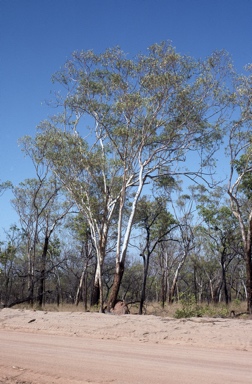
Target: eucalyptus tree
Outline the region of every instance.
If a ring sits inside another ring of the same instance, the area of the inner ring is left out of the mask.
[[[161,242],[166,242],[171,239],[167,236],[179,225],[174,218],[167,210],[166,206],[167,202],[164,198],[157,198],[153,201],[149,200],[144,195],[139,201],[135,217],[135,221],[139,228],[143,230],[141,237],[145,239],[140,246],[140,255],[143,259],[143,270],[142,285],[139,309],[139,314],[143,314],[143,306],[145,301],[146,291],[146,284],[148,275],[150,259],[156,248]]]
[[[13,188],[14,199],[12,200],[12,204],[18,215],[23,235],[26,240],[28,267],[28,294],[27,299],[32,305],[35,297],[37,297],[38,303],[41,307],[43,303],[45,292],[45,282],[47,273],[46,266],[50,243],[52,235],[59,226],[73,205],[72,201],[67,201],[62,193],[62,186],[50,172],[48,167],[44,162],[43,158],[39,157],[32,139],[28,137],[24,137],[21,142],[25,153],[30,157],[34,164],[36,177],[24,180],[17,186]],[[38,286],[38,291],[36,296],[34,290],[36,285]]]
[[[41,123],[36,139],[37,145],[47,158],[51,168],[67,189],[83,214],[88,220],[97,255],[101,305],[102,311],[102,269],[111,222],[116,218],[117,224],[117,242],[115,254],[116,262],[114,280],[108,301],[108,308],[114,307],[122,278],[134,217],[139,199],[145,187],[158,177],[170,177],[177,174],[185,174],[192,179],[198,176],[204,177],[203,168],[209,161],[215,150],[221,135],[222,112],[226,101],[222,86],[227,71],[232,67],[226,54],[216,52],[203,61],[180,55],[168,42],[150,46],[147,54],[139,54],[131,59],[119,48],[107,49],[104,53],[96,54],[92,51],[75,52],[60,71],[54,75],[53,80],[59,84],[61,92],[56,99],[56,103],[59,107],[59,115]],[[184,167],[188,153],[193,153],[194,161],[189,170]],[[131,202],[130,212],[125,207]]]
[[[229,141],[227,150],[230,157],[230,171],[228,185],[228,194],[230,198],[231,210],[238,221],[241,233],[244,253],[244,258],[246,265],[246,284],[247,306],[247,311],[252,314],[252,195],[251,191],[252,187],[252,106],[251,102],[252,98],[252,76],[251,74],[252,66],[247,66],[248,74],[240,76],[236,79],[235,86],[235,90],[233,98],[234,111],[235,115],[234,120],[230,122],[229,137]]]
[[[217,270],[218,279],[216,276],[216,278],[218,285],[216,288],[217,296],[213,294],[214,290],[212,287],[211,279],[209,278],[212,294],[212,300],[217,300],[221,293],[223,291],[226,304],[228,304],[231,297],[230,287],[228,290],[227,274],[230,263],[231,264],[234,257],[240,257],[239,251],[241,240],[240,234],[238,228],[237,222],[229,206],[227,199],[223,199],[223,187],[218,187],[211,191],[207,191],[202,185],[198,190],[199,191],[197,201],[197,209],[199,214],[202,219],[202,223],[198,229],[198,233],[201,243],[202,252],[212,256],[212,258],[216,259],[216,264],[220,266]],[[205,272],[207,275],[207,264],[206,262]],[[196,195],[196,188],[194,191],[194,195]]]
[[[36,137],[38,146],[45,155],[49,161],[50,166],[54,173],[61,182],[74,201],[83,217],[83,219],[87,221],[89,229],[96,252],[97,260],[97,265],[93,293],[93,303],[96,304],[100,298],[100,311],[103,312],[103,288],[102,273],[109,231],[109,226],[112,220],[115,207],[118,197],[119,190],[118,185],[119,182],[118,167],[115,160],[110,156],[110,150],[100,135],[98,125],[95,129],[95,134],[96,138],[90,146],[80,135],[73,132],[62,131],[54,126],[43,123],[42,129],[42,133]]]

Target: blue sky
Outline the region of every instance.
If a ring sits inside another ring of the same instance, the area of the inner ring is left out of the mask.
[[[48,0],[0,0],[0,131],[1,135],[0,148],[0,181],[10,180],[16,185],[25,179],[33,176],[33,168],[31,162],[25,158],[17,143],[18,139],[24,135],[34,135],[38,123],[52,113],[44,101],[50,99],[50,92],[53,88],[51,81],[52,74],[58,70],[70,56],[74,50],[85,50],[92,49],[98,53],[117,44],[126,52],[133,54],[144,52],[151,44],[165,40],[170,40],[180,53],[204,58],[216,49],[225,49],[232,55],[235,66],[240,72],[245,64],[252,62],[252,0]],[[3,227],[7,230],[12,223],[17,222],[17,218],[10,204],[11,193],[5,193],[0,199],[0,241]]]

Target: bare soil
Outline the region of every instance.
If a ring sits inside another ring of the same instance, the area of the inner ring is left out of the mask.
[[[120,316],[107,314],[76,312],[52,312],[17,309],[1,309],[0,314],[0,383],[17,384],[40,384],[57,383],[61,384],[96,383],[134,384],[138,383],[151,384],[155,383],[184,384],[200,383],[209,384],[252,383],[252,323],[251,319],[193,318],[177,320],[169,317],[129,315]]]

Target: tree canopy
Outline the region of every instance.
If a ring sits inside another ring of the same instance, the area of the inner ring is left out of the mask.
[[[114,306],[122,275],[134,217],[139,199],[145,186],[150,184],[155,180],[185,175],[191,178],[205,178],[203,168],[211,165],[211,160],[221,138],[221,126],[224,108],[228,100],[224,85],[225,77],[231,69],[229,58],[224,52],[216,52],[205,60],[195,60],[188,56],[179,55],[171,44],[165,42],[149,47],[147,55],[141,54],[129,59],[120,48],[109,49],[98,55],[91,51],[74,52],[71,58],[60,71],[55,74],[53,80],[65,91],[55,100],[60,109],[59,114],[40,124],[35,141],[37,146],[53,171],[61,181],[90,223],[91,232],[96,245],[100,268],[98,285],[102,286],[102,267],[105,255],[109,231],[113,217],[117,216],[116,272],[119,277],[115,281],[109,306]],[[192,153],[198,158],[198,166],[187,169],[184,165],[187,156]],[[130,213],[126,207],[126,201],[131,201]],[[127,224],[124,223],[127,212]]]
[[[193,270],[186,277],[194,275],[195,297],[202,297],[203,287],[201,281],[208,277],[213,300],[224,290],[227,303],[230,297],[228,271],[239,266],[233,262],[235,255],[241,254],[240,241],[242,237],[244,258],[246,266],[246,293],[252,303],[251,221],[251,75],[237,75],[227,52],[214,52],[207,58],[198,60],[180,53],[167,41],[149,47],[147,51],[132,57],[116,47],[97,54],[92,51],[76,51],[59,71],[53,75],[53,81],[58,90],[52,103],[56,113],[40,123],[35,138],[27,136],[21,140],[22,147],[34,164],[37,178],[26,180],[13,190],[21,224],[28,219],[44,233],[44,242],[37,234],[33,236],[34,256],[27,242],[27,256],[30,261],[36,257],[39,261],[39,297],[44,298],[45,279],[50,275],[47,241],[51,235],[50,228],[55,228],[72,205],[78,218],[67,229],[79,227],[76,237],[81,255],[81,273],[70,267],[72,275],[79,279],[77,293],[71,294],[78,303],[82,293],[83,284],[92,283],[92,304],[99,304],[100,311],[104,311],[104,301],[108,311],[115,306],[125,269],[129,264],[129,247],[134,234],[142,232],[142,244],[138,243],[144,263],[144,276],[140,303],[142,307],[148,285],[148,273],[157,267],[162,278],[162,297],[163,305],[168,294],[170,302],[178,294],[177,287],[182,269],[188,264]],[[214,174],[217,152],[228,141],[226,154],[230,155],[230,174],[227,186],[222,183],[222,189],[218,189]],[[230,209],[222,198],[223,188],[228,192],[231,202]],[[69,249],[66,257],[71,265],[78,259]],[[54,268],[59,293],[61,271]],[[197,258],[196,249],[205,254],[203,258]],[[0,193],[10,185],[1,183]],[[236,217],[240,226],[241,236],[237,232]],[[132,267],[132,273],[141,271],[138,266]],[[9,273],[5,267],[5,280],[9,281]],[[221,276],[216,266],[216,262],[221,264]],[[133,280],[127,273],[126,279],[131,285]],[[112,259],[114,263],[114,273],[111,279]],[[92,268],[93,278],[89,276],[88,268]],[[14,254],[7,260],[15,262]],[[165,244],[170,234],[173,239]],[[187,180],[185,188],[181,180]],[[202,219],[201,226],[195,222]],[[34,288],[37,283],[34,273]],[[30,269],[36,265],[30,262]],[[40,257],[34,254],[41,251]]]

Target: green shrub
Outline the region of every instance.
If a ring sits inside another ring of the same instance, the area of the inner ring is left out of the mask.
[[[190,294],[188,295],[184,295],[182,296],[180,301],[181,305],[181,308],[176,310],[174,317],[179,319],[180,318],[199,317],[200,317],[204,314],[203,307],[197,304],[194,296]]]
[[[183,295],[180,300],[181,308],[177,309],[174,315],[175,318],[180,319],[178,318],[201,317],[205,316],[208,317],[220,317],[224,318],[229,317],[230,313],[230,311],[229,307],[225,304],[215,304],[211,305],[207,304],[205,305],[201,304],[197,304],[194,296],[190,294],[188,295]]]

